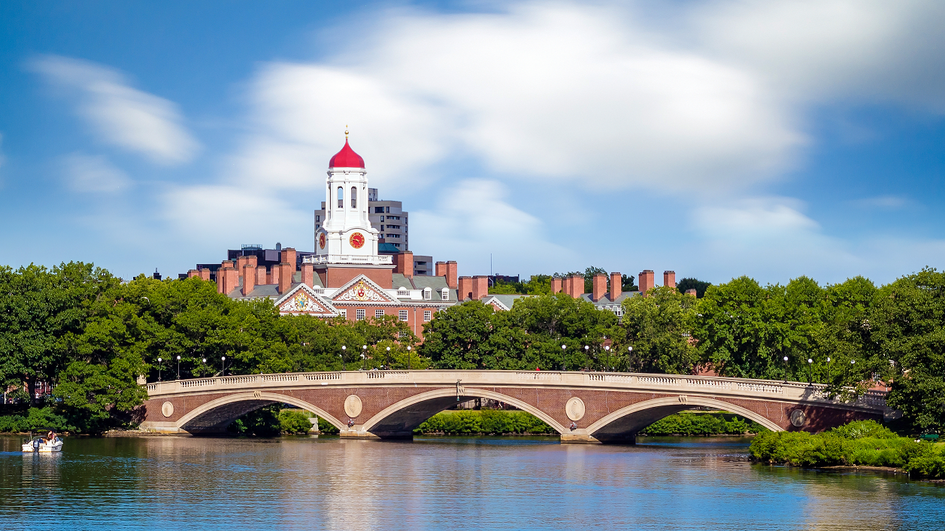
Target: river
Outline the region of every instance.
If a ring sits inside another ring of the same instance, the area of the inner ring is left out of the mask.
[[[874,472],[807,471],[748,463],[746,438],[705,439],[645,438],[636,446],[560,445],[556,438],[419,437],[411,442],[358,441],[324,437],[290,437],[269,440],[177,437],[117,438],[68,438],[60,455],[21,454],[18,437],[0,437],[0,529],[227,529],[558,529],[817,530],[939,530],[945,528],[945,486]]]

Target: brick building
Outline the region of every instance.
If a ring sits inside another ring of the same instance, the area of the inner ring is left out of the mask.
[[[363,159],[351,149],[346,138],[345,147],[330,160],[326,185],[326,208],[315,231],[315,253],[300,253],[293,248],[280,249],[275,253],[253,246],[245,248],[219,265],[204,264],[186,274],[216,281],[219,291],[236,300],[270,298],[282,314],[305,314],[327,318],[342,316],[352,321],[389,315],[406,322],[418,337],[422,332],[422,324],[432,319],[434,312],[457,303],[458,271],[456,262],[436,262],[434,275],[417,275],[413,255],[409,250],[388,254],[379,252],[380,232],[371,222],[366,171]]]

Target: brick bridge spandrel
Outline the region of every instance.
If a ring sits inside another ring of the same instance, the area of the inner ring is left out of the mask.
[[[880,419],[889,414],[882,393],[871,393],[851,403],[827,398],[821,386],[799,383],[698,376],[536,371],[424,371],[372,371],[251,375],[148,383],[149,399],[144,403],[145,419],[140,429],[147,432],[200,434],[222,432],[235,418],[266,405],[280,402],[311,411],[340,429],[342,437],[379,438],[404,438],[429,417],[460,402],[478,398],[495,399],[535,415],[559,432],[562,442],[632,442],[641,429],[667,415],[691,408],[713,408],[733,412],[775,431],[788,430],[821,431],[853,420]]]

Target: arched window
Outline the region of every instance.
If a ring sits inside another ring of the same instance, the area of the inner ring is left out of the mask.
[[[343,208],[344,199],[343,196],[343,188],[338,186],[337,190],[337,194],[338,208]]]
[[[352,187],[351,190],[351,208],[356,210],[357,206],[357,191],[356,187]]]

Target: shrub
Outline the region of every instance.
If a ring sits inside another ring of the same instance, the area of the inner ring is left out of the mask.
[[[293,410],[280,410],[278,418],[281,428],[281,432],[285,434],[306,434],[311,430],[312,426],[308,416],[301,411]]]
[[[639,432],[643,435],[660,436],[668,435],[691,436],[720,435],[737,435],[765,431],[763,427],[758,424],[729,413],[703,413],[683,412],[665,417],[645,428]]]
[[[485,434],[490,435],[513,434],[533,434],[556,433],[553,429],[535,416],[523,411],[475,410],[460,410],[439,413],[428,419],[414,430],[414,434],[424,434],[439,433],[451,435],[468,435]]]
[[[318,429],[321,434],[332,435],[336,435],[340,433],[340,429],[321,417],[318,417]]]

